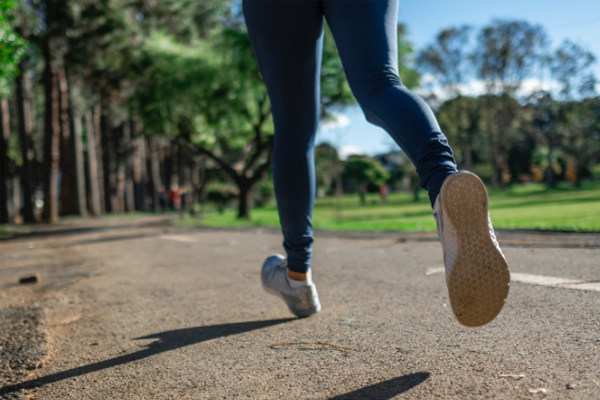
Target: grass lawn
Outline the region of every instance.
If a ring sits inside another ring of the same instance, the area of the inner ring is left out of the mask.
[[[490,190],[490,212],[496,229],[538,229],[584,231],[600,231],[600,182],[584,183],[581,188],[574,188],[572,183],[562,183],[555,189],[547,189],[543,184],[516,185],[506,189]],[[369,195],[366,206],[361,208],[357,195],[344,195],[341,219],[336,212],[337,200],[332,198],[317,199],[313,217],[314,228],[333,230],[385,230],[408,231],[435,231],[436,227],[426,193],[422,191],[420,202],[413,202],[410,193],[394,193],[389,196],[387,204],[382,204],[379,196],[375,194]],[[280,226],[276,208],[274,204],[266,207],[252,209],[250,220],[236,220],[236,210],[231,209],[222,214],[208,212],[201,218],[188,217],[175,221],[176,225],[185,226],[236,227],[259,226]]]

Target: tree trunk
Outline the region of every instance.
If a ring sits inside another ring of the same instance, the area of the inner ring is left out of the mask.
[[[498,176],[498,163],[495,155],[492,155],[491,163],[492,169],[491,181],[492,187],[497,188],[501,187],[500,186]]]
[[[123,172],[125,195],[125,206],[127,212],[135,212],[135,206],[134,183],[134,178],[133,142],[131,132],[132,124],[131,120],[126,120],[123,125],[123,132],[121,146],[123,153],[124,163],[123,168]]]
[[[9,162],[8,157],[8,142],[10,125],[9,124],[9,114],[8,101],[5,99],[0,99],[0,224],[7,223],[9,222],[9,206],[8,175]]]
[[[172,153],[172,144],[169,140],[161,149],[161,159],[163,167],[163,180],[165,188],[165,193],[171,188],[172,184],[172,160],[173,162]]]
[[[472,161],[472,147],[470,143],[466,143],[463,150],[464,151],[464,155],[465,169],[468,171],[472,171],[472,166],[473,168]]]
[[[239,193],[238,214],[238,219],[250,219],[250,210],[252,206],[252,191],[254,183],[248,180],[244,179],[240,182],[238,182]]]
[[[544,172],[544,180],[546,184],[549,188],[555,188],[556,186],[556,179],[552,165],[553,163],[553,147],[549,146],[548,156],[547,157],[547,161],[548,165]]]
[[[192,186],[191,205],[191,210],[190,212],[192,216],[196,217],[196,208],[199,202],[200,193],[203,189],[206,175],[205,171],[206,167],[204,162],[202,161],[198,163],[194,163],[192,170],[191,182]]]
[[[575,180],[574,185],[576,188],[580,188],[582,185],[582,179],[581,177],[586,169],[586,166],[576,165],[576,176]]]
[[[120,126],[112,129],[114,151],[116,164],[114,169],[115,171],[116,205],[114,212],[125,212],[125,168],[123,143],[124,123]]]
[[[59,92],[58,72],[56,67],[52,65],[52,57],[50,54],[49,44],[46,44],[44,51],[44,57],[46,64],[44,75],[45,99],[45,121],[44,144],[44,208],[42,216],[45,222],[54,222],[58,220],[58,186],[57,182],[59,170],[59,162],[60,152],[59,148],[60,140],[60,115]]]
[[[170,178],[169,180],[170,184],[167,188],[167,190],[174,187],[179,189],[180,182],[179,181],[179,146],[175,141],[171,141],[170,146],[171,163],[170,164],[171,169],[170,174]]]
[[[12,221],[15,222],[19,221],[21,216],[20,212],[21,190],[21,180],[19,175],[14,175],[12,182],[12,202],[13,206],[12,213]]]
[[[361,206],[365,206],[366,204],[366,197],[367,187],[367,183],[360,183],[359,186],[359,194]]]
[[[139,124],[134,123],[134,134],[133,173],[134,192],[135,202],[135,210],[144,211],[148,210],[147,197],[148,176],[147,171],[147,153],[146,142],[139,130]]]
[[[190,155],[186,150],[183,145],[179,145],[178,147],[179,179],[180,185],[181,199],[182,203],[181,208],[182,213],[189,211],[192,203],[191,200],[192,189],[191,180],[191,167],[193,164],[193,160],[190,160]]]
[[[31,136],[31,124],[33,111],[28,100],[29,82],[28,72],[24,61],[20,62],[20,74],[17,78],[17,101],[19,129],[19,137],[22,160],[20,181],[22,186],[23,196],[23,211],[22,213],[24,222],[29,223],[35,223],[36,219],[34,211],[33,194],[32,174],[30,153],[29,146],[29,139]],[[19,214],[20,199],[15,205],[15,215]],[[15,193],[19,193],[19,186],[15,186]]]
[[[115,170],[113,166],[113,160],[112,153],[114,153],[113,136],[111,129],[111,124],[108,113],[108,107],[103,105],[101,111],[100,122],[102,147],[102,163],[104,186],[103,184],[104,196],[104,203],[106,212],[118,212],[118,203],[116,197],[116,184],[117,180]]]
[[[335,206],[336,210],[336,218],[338,222],[343,222],[343,189],[342,170],[341,161],[337,160],[336,162],[338,165],[336,170],[336,174],[335,178],[336,188],[335,192],[336,196]]]
[[[79,211],[77,185],[77,174],[75,162],[76,160],[74,136],[71,134],[69,112],[68,84],[64,67],[57,68],[58,74],[59,100],[60,112],[59,110],[60,128],[61,131],[59,145],[60,149],[59,168],[61,173],[60,188],[60,215],[76,215]]]
[[[105,183],[105,179],[103,163],[103,156],[101,122],[101,106],[99,102],[94,105],[92,112],[92,117],[93,125],[91,130],[93,131],[95,142],[95,146],[97,170],[98,191],[100,200],[100,210],[101,214],[106,213],[106,208]]]
[[[100,183],[98,176],[98,157],[96,153],[97,144],[94,129],[93,116],[91,110],[85,113],[88,157],[89,182],[90,192],[90,199],[91,211],[94,216],[100,216],[102,212],[101,206]]]
[[[84,155],[82,139],[82,132],[81,115],[73,109],[74,116],[73,117],[73,139],[75,150],[76,179],[77,183],[77,191],[79,214],[84,217],[88,217],[88,211],[87,207],[86,194],[85,169],[84,162]]]
[[[147,146],[149,154],[149,162],[150,176],[149,183],[150,189],[149,189],[152,194],[152,210],[157,213],[160,209],[159,191],[161,187],[160,170],[160,163],[158,151],[158,145],[156,139],[153,137],[147,137]]]

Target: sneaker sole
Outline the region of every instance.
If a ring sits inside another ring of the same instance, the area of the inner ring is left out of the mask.
[[[475,327],[489,323],[499,314],[503,307],[509,291],[510,275],[506,260],[496,247],[490,236],[488,224],[488,198],[487,191],[483,183],[476,175],[469,173],[457,173],[448,177],[442,187],[440,196],[444,213],[456,231],[457,255],[447,282],[452,309],[458,321],[465,326]]]
[[[294,309],[288,306],[289,311],[296,316],[301,318],[308,317],[320,311],[321,307],[320,302],[314,307],[309,309],[302,310]],[[285,302],[285,298],[278,292],[264,285],[263,284],[263,289],[268,293],[281,299]]]

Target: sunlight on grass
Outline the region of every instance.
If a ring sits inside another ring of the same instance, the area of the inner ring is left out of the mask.
[[[500,190],[490,190],[490,211],[496,229],[545,229],[575,231],[600,231],[600,182],[585,183],[581,188],[573,188],[572,184],[564,183],[555,189],[548,189],[542,184],[520,185]],[[383,204],[376,194],[369,194],[366,207],[360,207],[357,195],[344,195],[341,212],[337,210],[338,200],[333,198],[317,199],[313,217],[313,224],[316,229],[340,230],[427,231],[435,231],[436,227],[426,193],[423,192],[419,203],[413,202],[410,193],[394,193],[389,196],[387,204]],[[236,210],[228,210],[223,215],[215,212],[207,213],[201,218],[186,218],[177,220],[175,224],[181,226],[201,226],[231,228],[255,226],[280,226],[276,208],[272,205],[267,207],[252,209],[251,220],[237,220]]]

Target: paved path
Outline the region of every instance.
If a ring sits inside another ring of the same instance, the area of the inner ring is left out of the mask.
[[[58,231],[0,243],[0,311],[12,316],[11,332],[27,331],[30,335],[0,334],[0,347],[4,337],[6,361],[0,379],[0,398],[69,399],[423,399],[441,398],[474,399],[554,398],[598,399],[600,395],[600,294],[599,289],[600,235],[500,234],[514,276],[507,307],[493,323],[476,329],[462,327],[454,320],[447,299],[440,246],[428,235],[377,235],[373,238],[320,237],[315,245],[314,273],[324,310],[310,319],[292,319],[281,301],[261,291],[258,269],[266,255],[281,251],[281,238],[270,230],[219,231],[215,230],[177,230],[156,219],[109,221],[62,228]],[[40,284],[29,286],[15,285],[19,277],[28,273],[40,274]],[[30,355],[22,359],[10,357],[15,346]],[[41,340],[45,345],[37,349],[30,341]]]

